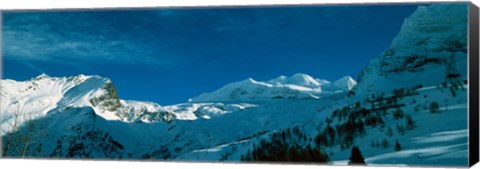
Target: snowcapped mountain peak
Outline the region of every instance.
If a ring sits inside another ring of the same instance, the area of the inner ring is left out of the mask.
[[[288,78],[287,82],[291,84],[296,84],[302,86],[315,87],[319,87],[320,85],[320,83],[312,77],[306,74],[301,73],[297,73]]]
[[[392,42],[392,48],[403,49],[401,48],[421,49],[429,51],[441,50],[442,45],[434,45],[444,43],[445,40],[457,40],[462,41],[466,40],[466,31],[467,15],[463,12],[467,9],[467,5],[461,4],[435,4],[437,5],[425,6],[420,6],[409,18],[405,19],[404,23],[401,28],[399,33]],[[410,54],[410,52],[415,52],[415,50],[402,50],[405,54]],[[441,12],[443,11],[450,11],[448,12]]]
[[[282,75],[283,76],[280,76],[276,78],[269,80],[268,83],[277,84],[285,83],[287,79],[287,77]]]
[[[291,79],[308,80],[313,80],[313,78],[309,75],[302,73],[297,73],[293,74],[290,78]]]
[[[273,79],[272,79],[266,82],[272,84],[288,84],[301,86],[306,87],[310,87],[317,88],[321,86],[321,85],[320,81],[306,74],[301,73],[297,73],[289,77],[283,75]]]
[[[347,76],[343,77],[333,82],[334,87],[341,89],[347,90],[351,90],[357,83],[351,76]]]
[[[45,116],[52,110],[56,108],[60,108],[62,106],[81,106],[79,97],[80,98],[84,96],[80,94],[94,93],[94,88],[100,88],[102,85],[85,87],[84,80],[78,81],[68,80],[69,78],[73,80],[73,77],[51,77],[43,73],[36,77],[26,81],[4,80],[0,80],[1,86],[0,106],[0,114],[6,114],[19,113],[26,114],[24,118],[34,119],[35,118]],[[5,126],[1,126],[3,130],[8,130]],[[13,119],[7,117],[6,121]],[[29,119],[19,119],[20,121]],[[72,103],[79,103],[76,105]]]
[[[263,82],[257,81],[252,78],[247,78],[247,79],[240,81],[232,83],[229,84],[224,87],[231,88],[242,87],[259,85],[262,86],[268,86],[271,84],[267,84]]]
[[[76,76],[62,77],[51,77],[45,74],[42,74],[27,81],[1,80],[0,114],[7,114],[2,121],[7,121],[12,120],[11,116],[14,112],[25,114],[25,119],[19,119],[20,122],[25,120],[39,118],[51,113],[59,113],[77,108],[81,108],[90,107],[100,116],[108,120],[117,120],[130,122],[138,120],[143,121],[136,118],[146,113],[155,114],[156,110],[151,107],[159,109],[157,104],[146,102],[128,102],[120,99],[117,94],[115,87],[110,79],[95,75],[85,75],[81,74]],[[9,131],[8,125],[1,125],[1,130]],[[169,114],[164,112],[163,114]]]
[[[301,73],[297,73],[289,77],[283,75],[267,81],[257,81],[251,78],[242,81],[230,83],[219,89],[210,93],[204,93],[188,101],[193,102],[227,101],[241,101],[262,100],[295,98],[310,99],[317,99],[321,96],[325,96],[350,90],[357,83],[349,76],[337,81],[336,85],[334,85],[328,81],[314,78],[306,74]]]
[[[418,85],[429,86],[441,83],[445,80],[449,73],[460,75],[460,78],[466,78],[467,72],[466,66],[467,64],[467,37],[468,3],[443,3],[426,6],[421,6],[410,16],[405,20],[398,34],[393,40],[389,48],[385,50],[382,54],[372,59],[359,75],[358,79],[359,83],[357,89],[373,92],[383,92],[390,91],[401,86],[413,86]]]
[[[34,78],[35,79],[41,79],[48,78],[51,76],[46,75],[48,74],[42,73],[41,74]]]
[[[249,83],[257,83],[257,81],[250,77],[246,79],[242,82]]]
[[[83,74],[80,74],[74,77],[77,79],[85,79],[90,77],[91,76],[87,76]]]
[[[267,83],[279,85],[283,85],[287,84],[300,86],[312,88],[318,88],[323,84],[321,83],[325,83],[324,80],[322,80],[316,79],[309,75],[301,73],[296,73],[289,77],[283,75],[273,79],[267,81]]]

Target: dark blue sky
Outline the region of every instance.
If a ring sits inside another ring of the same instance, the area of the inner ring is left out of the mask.
[[[120,97],[126,99],[153,101],[163,105],[183,102],[204,92],[209,92],[219,88],[228,83],[245,79],[251,77],[257,80],[267,80],[282,75],[290,76],[295,73],[305,73],[315,77],[332,81],[348,74],[355,78],[368,61],[386,49],[399,30],[403,22],[419,5],[363,5],[339,6],[253,7],[221,8],[198,8],[88,11],[8,12],[3,14],[3,79],[26,80],[43,73],[53,76],[70,76],[80,74],[95,74],[110,78],[116,86]]]

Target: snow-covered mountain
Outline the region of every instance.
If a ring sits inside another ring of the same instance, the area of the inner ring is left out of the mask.
[[[333,87],[340,89],[343,89],[344,91],[348,91],[352,89],[357,83],[353,78],[349,76],[346,76],[342,78],[335,81],[334,80]]]
[[[321,108],[322,104],[332,102],[328,97],[320,100],[314,99],[271,99],[272,102],[260,103],[253,100],[247,102],[200,102],[163,106],[151,102],[133,101],[128,101],[118,98],[117,92],[113,84],[109,79],[98,76],[91,76],[81,75],[70,77],[51,77],[44,74],[26,81],[20,82],[10,80],[2,80],[0,117],[2,122],[2,136],[8,137],[8,132],[27,132],[32,128],[18,128],[30,124],[37,126],[31,130],[37,133],[42,133],[41,142],[29,145],[35,149],[41,147],[42,153],[37,153],[29,150],[28,154],[34,153],[38,156],[63,157],[81,157],[116,158],[127,155],[131,158],[173,158],[192,150],[201,149],[228,142],[234,142],[239,139],[251,137],[261,132],[274,130],[300,124],[316,115],[316,110]],[[107,145],[97,143],[104,137],[108,139]],[[9,150],[7,154],[16,155],[15,151]],[[282,113],[277,112],[278,106],[282,106]],[[317,105],[306,106],[313,103]],[[78,149],[79,145],[83,150]]]
[[[2,125],[2,129],[9,130],[6,124],[13,123],[16,114],[28,114],[28,118],[32,119],[45,116],[50,113],[61,112],[71,108],[86,107],[91,107],[100,116],[108,120],[119,120],[127,122],[141,121],[146,122],[150,121],[154,118],[166,120],[170,120],[174,115],[166,111],[161,110],[160,106],[155,103],[134,101],[127,101],[119,99],[115,87],[109,79],[98,76],[91,76],[81,75],[69,77],[49,77],[45,73],[27,81],[19,82],[7,79],[1,81],[1,106],[0,108]],[[20,116],[16,120],[24,121],[26,117]]]
[[[356,81],[348,75],[338,80],[333,83],[326,80],[316,79],[308,75],[300,73],[298,73],[289,77],[281,76],[264,82],[255,80],[251,78],[241,81],[232,83],[210,93],[204,93],[196,97],[191,99],[191,102],[227,101],[244,101],[259,100],[282,99],[316,99],[348,91],[356,85]]]
[[[298,73],[289,77],[281,76],[267,81],[245,80],[228,84],[218,90],[195,97],[186,103],[164,106],[149,102],[123,100],[119,98],[113,82],[106,78],[95,76],[50,77],[44,74],[24,82],[1,80],[0,116],[3,145],[7,145],[3,155],[63,158],[153,159],[187,161],[236,161],[265,158],[265,152],[276,151],[274,155],[294,154],[297,158],[307,151],[311,155],[321,152],[334,164],[347,164],[352,145],[360,148],[367,164],[467,166],[468,156],[467,102],[468,84],[466,76],[466,29],[467,3],[450,3],[420,7],[407,19],[389,48],[370,62],[360,74],[357,82],[348,76],[332,82],[314,78],[308,75]],[[29,134],[31,140],[24,152],[16,150],[25,146],[22,135]],[[294,157],[282,156],[276,159],[290,159]],[[396,143],[402,144],[398,150]]]
[[[296,74],[288,78],[284,76],[265,82],[258,82],[252,79],[232,83],[210,94],[203,94],[195,98],[189,103],[166,106],[161,106],[153,102],[124,100],[119,98],[115,87],[110,79],[98,76],[79,75],[70,77],[50,77],[44,73],[27,81],[19,82],[7,79],[1,81],[2,90],[0,90],[2,107],[0,109],[3,130],[10,131],[8,125],[15,120],[23,123],[25,117],[15,117],[16,114],[28,114],[28,119],[40,118],[50,113],[62,112],[71,108],[86,107],[92,108],[96,114],[108,120],[116,120],[126,122],[150,122],[180,120],[194,120],[198,118],[204,118],[208,119],[216,116],[246,109],[257,105],[248,103],[216,103],[212,101],[232,101],[236,100],[250,101],[266,99],[318,99],[321,94],[325,95],[335,93],[341,93],[349,90],[357,83],[350,77],[345,77],[332,83],[325,80],[315,79],[305,74]]]
[[[198,103],[194,104],[188,103],[163,107],[153,102],[125,100],[119,98],[115,87],[110,79],[98,76],[79,75],[70,77],[50,77],[46,74],[42,74],[27,81],[19,82],[7,79],[1,81],[2,90],[0,91],[1,97],[0,118],[2,122],[1,128],[6,131],[11,131],[9,125],[15,121],[20,123],[26,120],[40,118],[52,113],[62,112],[72,108],[89,107],[93,109],[97,115],[107,120],[114,120],[126,122],[156,122],[160,121],[169,122],[175,119],[182,120],[193,120],[199,118],[209,118],[217,115],[245,109],[256,105],[239,103],[235,104],[211,103]]]
[[[446,76],[460,76],[465,79],[467,72],[467,17],[466,13],[468,6],[461,3],[455,4],[437,4],[429,6],[421,6],[408,18],[404,22],[398,34],[393,40],[389,48],[384,51],[380,56],[373,58],[359,75],[357,88],[359,91],[380,92],[390,91],[396,88],[419,85],[428,86],[440,84],[444,81]]]

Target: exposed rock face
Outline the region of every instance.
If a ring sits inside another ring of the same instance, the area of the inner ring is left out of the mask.
[[[98,97],[97,97],[90,99],[90,103],[94,106],[99,106],[104,108],[109,111],[117,111],[122,106],[115,87],[112,83],[111,81],[107,82],[102,88],[105,92],[105,94]]]

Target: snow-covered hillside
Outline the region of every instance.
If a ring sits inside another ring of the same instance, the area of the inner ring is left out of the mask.
[[[433,165],[466,166],[468,161],[467,96],[469,86],[467,77],[466,32],[467,3],[451,3],[420,7],[407,19],[389,48],[370,62],[360,74],[357,83],[350,75],[332,82],[299,73],[289,77],[282,76],[266,81],[257,81],[251,78],[228,84],[218,90],[195,97],[186,103],[163,106],[151,102],[122,100],[118,96],[113,82],[107,78],[95,76],[50,77],[44,74],[23,82],[1,80],[1,97],[0,116],[2,131],[3,155],[17,157],[85,158],[142,159],[189,161],[247,161],[254,160],[309,161],[328,162],[332,164],[343,165],[348,163],[352,147],[357,146],[361,151],[368,165]]]
[[[5,130],[10,131],[8,124],[15,123],[20,123],[26,120],[25,118],[32,119],[47,115],[49,111],[58,108],[65,108],[73,106],[78,107],[92,105],[89,101],[92,98],[104,95],[104,91],[100,89],[105,84],[109,83],[108,79],[97,77],[99,76],[90,76],[80,75],[72,77],[57,78],[53,78],[43,74],[24,82],[19,82],[11,80],[1,80],[1,105],[0,110],[1,114],[0,118],[2,122],[2,129]]]
[[[350,146],[355,145],[360,148],[368,165],[384,165],[417,166],[421,165],[432,166],[467,166],[468,154],[467,103],[467,85],[457,90],[454,97],[448,87],[438,86],[432,86],[424,87],[400,94],[390,93],[375,100],[371,98],[348,104],[331,104],[324,106],[316,105],[321,107],[313,118],[301,125],[293,125],[287,128],[281,128],[267,132],[261,136],[239,140],[206,148],[198,149],[177,157],[176,160],[187,161],[195,160],[200,161],[237,161],[248,154],[254,156],[252,152],[263,144],[279,144],[273,141],[279,135],[287,138],[285,142],[294,145],[300,143],[304,145],[318,145],[324,152],[328,154],[332,164],[339,165],[346,165],[350,156]],[[402,148],[399,152],[394,149],[397,139]],[[363,127],[358,127],[354,130],[348,130],[348,126],[359,126],[361,123]],[[431,108],[434,104],[438,104],[438,108]],[[329,131],[333,131],[334,135],[329,135]],[[268,148],[259,150],[268,152]],[[410,117],[413,124],[408,123]],[[285,133],[295,133],[295,129],[297,134],[283,134]],[[376,108],[371,107],[376,104]]]

